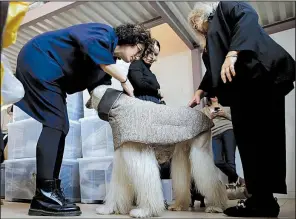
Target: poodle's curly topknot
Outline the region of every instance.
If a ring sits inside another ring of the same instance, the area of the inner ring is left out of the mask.
[[[145,28],[145,27],[141,25],[129,24],[122,24],[115,28],[116,35],[118,36],[118,45],[131,45],[142,44],[146,44],[147,42],[151,37],[150,31]]]

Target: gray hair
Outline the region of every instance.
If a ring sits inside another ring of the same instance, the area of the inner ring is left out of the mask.
[[[202,21],[204,21],[208,20],[209,16],[213,14],[215,11],[219,3],[220,2],[196,2],[196,3],[193,9],[188,16],[188,22],[191,24],[195,17],[199,17]]]
[[[220,2],[196,2],[196,3],[193,9],[189,14],[188,17],[188,21],[192,29],[194,29],[199,42],[199,46],[203,49],[205,48],[206,44],[206,40],[204,35],[199,32],[198,28],[203,22],[208,21],[209,17],[214,14],[216,10],[219,3]]]

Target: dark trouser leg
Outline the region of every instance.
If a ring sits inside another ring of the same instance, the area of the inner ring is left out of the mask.
[[[232,115],[235,135],[241,157],[242,164],[244,172],[247,189],[252,195],[257,194],[266,194],[279,193],[286,194],[287,190],[285,181],[286,175],[286,157],[285,134],[285,106],[284,97],[278,97],[271,92],[273,91],[269,89],[270,93],[258,96],[252,95],[252,99],[244,99],[246,104],[232,107]],[[246,103],[251,103],[252,101],[253,107]],[[259,107],[261,106],[266,106],[266,109]],[[263,183],[267,181],[269,183]]]
[[[228,129],[230,130],[226,130],[223,134],[222,132],[222,140],[224,147],[225,162],[226,162],[228,168],[231,173],[228,177],[229,184],[237,181],[238,177],[238,176],[236,172],[235,156],[236,144],[236,143],[233,131],[232,129]],[[230,170],[231,168],[231,172]]]
[[[236,181],[238,177],[234,168],[227,163],[225,162],[224,155],[223,157],[224,152],[223,148],[225,147],[223,140],[223,134],[221,134],[214,137],[213,136],[212,143],[214,157],[214,161],[216,166],[231,180],[229,183],[232,183]]]
[[[274,85],[271,71],[267,73],[261,65],[254,66],[253,71],[244,72],[243,68],[240,69],[238,64],[237,71],[237,78],[231,82],[235,85],[232,93],[236,95],[231,106],[231,111],[234,134],[241,157],[247,191],[253,196],[247,199],[243,207],[237,206],[226,209],[224,213],[229,216],[244,217],[277,217],[280,210],[278,203],[273,198],[273,193],[279,193],[286,194],[287,191],[285,179],[286,175],[286,153],[285,130],[285,97],[279,94]]]
[[[245,202],[246,208],[239,208],[235,207],[227,209],[224,213],[229,216],[246,217],[244,216],[255,217],[277,217],[280,208],[273,197],[273,193],[279,193],[286,194],[287,189],[285,181],[286,173],[285,128],[284,97],[279,98],[271,92],[268,95],[256,97],[256,95],[252,95],[252,100],[245,98],[246,104],[240,106],[232,107],[232,117],[233,125],[238,147],[241,157],[247,191],[253,196]],[[268,106],[266,111],[259,106]],[[246,103],[251,103],[255,105],[251,107]],[[273,91],[269,89],[268,91]]]
[[[65,136],[62,131],[45,126],[44,125],[37,144],[37,149],[36,153],[37,161],[37,180],[52,180],[58,178],[61,166],[63,155],[65,140]]]
[[[59,143],[57,158],[54,170],[54,178],[58,179],[59,177],[61,167],[63,158],[65,145],[65,140],[66,136],[63,132]]]
[[[36,159],[37,157],[37,169],[36,192],[34,196],[30,206],[29,215],[36,216],[77,216],[81,214],[80,208],[76,205],[68,204],[60,187],[60,180],[58,179],[62,162],[63,154],[65,143],[65,135],[62,131],[45,126],[44,125],[37,144]]]

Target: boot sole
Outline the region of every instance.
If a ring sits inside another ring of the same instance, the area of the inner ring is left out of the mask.
[[[79,216],[83,213],[81,211],[77,211],[63,212],[53,212],[41,210],[33,209],[29,209],[28,215],[33,216]]]

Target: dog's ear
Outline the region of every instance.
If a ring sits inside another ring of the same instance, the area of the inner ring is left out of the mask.
[[[88,109],[92,109],[92,97],[90,97],[90,98],[85,105],[86,108]]]

